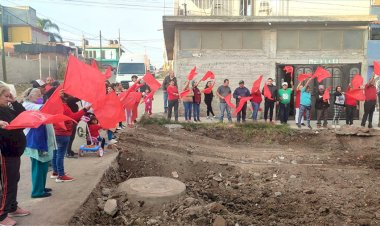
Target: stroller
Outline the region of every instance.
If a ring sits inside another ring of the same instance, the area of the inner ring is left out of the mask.
[[[83,116],[81,119],[81,121],[85,122],[86,132],[86,136],[87,144],[85,145],[81,145],[79,149],[79,156],[82,157],[84,156],[84,153],[92,152],[92,153],[96,152],[99,157],[101,157],[104,155],[104,151],[99,144],[99,143],[98,139],[92,137],[87,123],[89,122],[91,118],[88,116]]]

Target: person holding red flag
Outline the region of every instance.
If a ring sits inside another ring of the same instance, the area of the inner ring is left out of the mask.
[[[224,116],[224,112],[228,113],[227,114],[227,117],[229,122],[232,123],[231,110],[229,106],[228,106],[226,102],[225,97],[231,94],[231,90],[229,86],[229,80],[227,79],[225,79],[223,85],[222,85],[218,88],[216,93],[220,100],[219,106],[220,108],[220,122],[223,122]]]
[[[323,118],[323,127],[327,128],[328,123],[327,121],[328,113],[328,109],[330,105],[329,100],[326,100],[322,97],[324,96],[325,88],[323,85],[319,85],[318,90],[316,97],[315,107],[317,111],[317,127],[320,128],[322,124],[321,121]]]
[[[258,87],[255,91],[251,92],[252,100],[251,98],[252,110],[253,110],[252,114],[252,118],[255,123],[257,120],[258,113],[260,106],[260,105],[262,101],[262,95],[259,88]]]
[[[270,92],[270,98],[268,95],[264,95],[266,94],[265,90],[266,88],[264,87],[262,91],[262,93],[265,97],[264,116],[265,123],[266,121],[267,123],[268,115],[269,112],[269,119],[271,123],[273,119],[274,106],[277,100],[278,91],[277,87],[273,85],[273,80],[272,78],[268,78],[267,80],[267,84],[266,85]]]
[[[351,95],[346,95],[345,99],[346,115],[346,125],[353,125],[353,123],[354,113],[357,108],[357,100],[350,96]],[[347,88],[346,93],[350,92],[352,88],[352,85],[351,82]]]
[[[303,85],[302,86],[303,82],[299,82],[299,83],[296,89],[295,106],[296,113],[295,116],[295,120],[297,125],[298,123],[298,119],[300,115],[300,106],[301,94],[301,90],[302,90],[304,86]],[[301,122],[300,122],[302,126],[305,126],[304,121],[304,115],[301,115]]]
[[[192,88],[191,86],[190,88],[190,81],[187,81],[185,84],[184,89],[183,87],[183,92],[188,92],[182,97],[181,97],[184,107],[185,121],[187,122],[191,122],[192,109],[193,105],[193,98],[194,94]]]
[[[291,80],[291,84],[290,82],[292,88],[288,88],[288,84],[287,82],[283,82],[282,85],[282,89],[279,89],[278,92],[279,101],[280,101],[279,105],[280,107],[279,112],[280,120],[281,124],[287,124],[288,118],[289,117],[290,103],[291,95],[293,91],[293,83]]]
[[[373,126],[372,127],[373,112],[374,114],[377,98],[377,91],[375,86],[374,75],[373,75],[364,88],[365,96],[364,108],[364,112],[361,124],[362,127],[365,127],[367,119],[368,119],[368,128],[372,128]]]
[[[26,109],[19,103],[16,100],[11,93],[9,87],[3,84],[0,84],[0,120],[1,124],[0,135],[0,154],[1,168],[0,172],[2,180],[1,179],[0,200],[0,225],[15,225],[17,222],[9,217],[16,217],[29,215],[31,212],[21,209],[18,205],[17,201],[18,183],[20,179],[20,172],[21,156],[24,152],[26,145],[26,138],[22,129],[12,130],[6,130],[5,127],[9,123]]]
[[[173,79],[169,82],[169,86],[167,88],[168,99],[168,103],[167,116],[168,120],[171,120],[172,113],[173,107],[174,109],[175,122],[178,122],[178,113],[179,97],[179,93],[177,88],[176,83]]]
[[[239,82],[239,87],[236,88],[233,94],[233,96],[236,100],[236,107],[238,108],[240,101],[241,98],[250,96],[250,92],[244,85],[244,81],[242,80],[240,81]],[[242,119],[243,124],[246,120],[246,116],[247,104],[246,102],[243,106],[243,107],[237,114],[237,121],[239,124]]]
[[[64,168],[64,157],[67,151],[70,140],[70,137],[72,132],[73,122],[71,121],[65,121],[65,128],[63,128],[57,124],[54,124],[55,131],[57,144],[58,148],[54,151],[53,156],[52,162],[53,172],[50,178],[55,179],[57,183],[62,182],[69,182],[75,179],[71,177],[66,174]],[[82,116],[92,107],[90,105],[75,113],[71,110],[67,103],[70,97],[69,95],[64,93],[62,89],[61,97],[64,104],[64,110],[63,114],[75,120],[75,121],[79,121]]]
[[[334,125],[339,125],[339,120],[342,112],[343,112],[345,105],[345,96],[342,90],[341,86],[337,86],[335,90],[334,97],[334,115],[332,123]]]
[[[167,89],[170,84],[171,81],[174,81],[174,85],[178,88],[177,84],[177,80],[173,71],[170,71],[168,75],[165,78],[162,84],[163,93],[164,99],[164,107],[165,113],[167,113],[168,105],[168,96]]]
[[[196,122],[200,122],[200,110],[201,96],[201,92],[198,87],[198,86],[201,81],[201,80],[198,82],[192,81],[193,91],[194,94],[193,99],[193,113],[194,121]]]
[[[210,119],[210,115],[211,113],[213,118],[214,117],[215,119],[215,115],[213,111],[212,104],[213,99],[214,95],[212,90],[209,91],[211,92],[204,93],[204,101],[207,107],[207,113],[206,111],[207,117],[207,119]],[[210,89],[208,88],[212,87],[212,82],[210,81],[209,80],[206,84],[205,89]]]
[[[302,83],[299,83],[298,87],[296,88],[301,90],[300,101],[300,108],[298,118],[296,118],[298,128],[301,128],[302,119],[305,113],[306,115],[306,117],[308,128],[312,129],[311,125],[310,124],[310,120],[311,104],[312,106],[311,99],[311,89],[309,85],[310,81],[314,78],[309,78],[304,87],[302,89],[301,86]]]

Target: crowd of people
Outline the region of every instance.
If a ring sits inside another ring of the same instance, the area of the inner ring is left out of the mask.
[[[354,117],[359,101],[349,95],[345,95],[340,85],[336,86],[333,94],[333,98],[325,98],[326,88],[324,85],[319,85],[316,93],[312,93],[311,83],[313,76],[301,82],[300,81],[296,88],[291,80],[290,84],[283,82],[280,89],[276,87],[272,78],[268,78],[265,85],[268,91],[266,95],[264,89],[255,88],[255,90],[250,90],[246,87],[243,80],[239,81],[238,87],[232,92],[228,79],[224,80],[222,85],[217,88],[215,92],[216,96],[219,100],[219,117],[214,113],[212,105],[214,97],[214,91],[204,93],[204,102],[206,106],[207,119],[218,118],[220,122],[223,122],[226,114],[228,121],[232,123],[232,107],[226,102],[226,97],[230,95],[235,99],[236,107],[232,106],[235,110],[239,105],[241,100],[246,97],[250,98],[236,114],[237,123],[246,122],[247,116],[247,109],[250,101],[252,114],[250,118],[255,122],[258,120],[258,114],[262,101],[264,101],[263,118],[265,122],[274,123],[274,115],[275,113],[281,124],[288,124],[289,115],[291,111],[291,106],[295,107],[295,122],[298,127],[306,126],[312,129],[310,122],[312,108],[314,108],[317,116],[317,127],[328,127],[328,116],[329,108],[333,107],[334,113],[332,125],[339,125],[342,114],[345,113],[346,125],[353,125]],[[184,108],[184,117],[186,122],[191,122],[193,117],[193,122],[200,122],[200,107],[202,96],[202,92],[199,88],[200,81],[187,81],[184,85],[182,90],[178,90],[178,86],[177,79],[172,71],[164,79],[162,87],[164,94],[164,108],[168,119],[171,120],[174,109],[174,116],[176,123],[178,120],[178,110],[179,102],[182,101]],[[375,85],[375,79],[373,75],[366,85],[360,87],[364,92],[365,97],[364,106],[364,114],[361,122],[361,126],[368,125],[368,128],[373,128],[372,121],[378,94]],[[212,81],[206,81],[205,90],[212,86]],[[348,85],[346,93],[353,89],[352,84]],[[292,95],[294,95],[294,103],[290,104],[293,100]],[[186,95],[181,96],[182,92]]]

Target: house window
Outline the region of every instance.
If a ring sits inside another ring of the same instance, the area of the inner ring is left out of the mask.
[[[254,31],[243,31],[243,38],[242,45],[243,49],[262,49],[262,32],[258,30],[259,31],[252,30]]]
[[[299,49],[304,50],[319,50],[320,48],[320,31],[310,30],[300,30],[299,33]]]
[[[359,68],[353,67],[355,68],[351,68],[350,71],[350,82],[352,79],[355,75],[360,74],[360,72]]]
[[[370,40],[380,40],[380,27],[372,27],[371,29],[371,33]]]
[[[93,58],[96,59],[97,58],[96,55],[97,55],[95,50],[94,52],[93,50]]]
[[[180,33],[180,45],[181,49],[200,49],[201,47],[201,32],[196,30],[182,30]]]
[[[105,59],[105,50],[102,50],[101,53],[101,59]]]
[[[341,49],[342,37],[342,31],[336,30],[332,30],[328,31],[323,31],[322,34],[322,49],[330,50],[334,50]]]
[[[242,47],[242,32],[240,31],[236,31],[230,30],[232,31],[223,31],[222,34],[222,43],[223,49],[241,49]]]
[[[279,30],[277,33],[277,48],[280,50],[291,50],[298,49],[298,31],[292,30]]]
[[[219,31],[202,31],[202,49],[221,49],[221,32]]]
[[[343,48],[346,49],[362,49],[363,47],[363,36],[364,34],[362,30],[348,30],[343,32]]]
[[[92,58],[92,51],[86,51],[89,58]]]

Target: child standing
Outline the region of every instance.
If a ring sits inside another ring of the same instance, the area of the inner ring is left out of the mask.
[[[93,116],[90,117],[90,122],[89,120],[88,125],[90,133],[90,143],[97,145],[98,145],[100,141],[101,144],[101,148],[104,149],[105,144],[105,140],[104,138],[100,136],[99,132],[102,128],[99,124],[97,119],[94,114]]]
[[[143,100],[145,103],[145,114],[148,115],[152,115],[152,106],[153,96],[150,95],[151,91],[150,87],[147,86],[145,92],[144,98]]]

